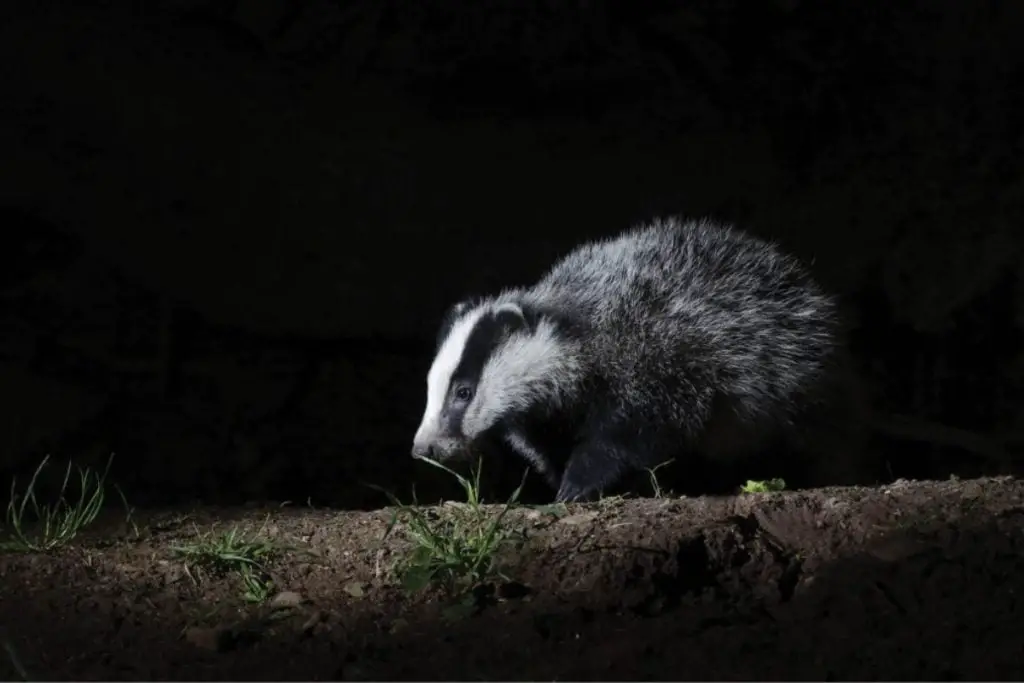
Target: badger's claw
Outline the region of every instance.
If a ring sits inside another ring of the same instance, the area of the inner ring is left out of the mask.
[[[555,503],[591,502],[597,500],[600,495],[600,491],[588,491],[577,486],[569,484],[564,478],[555,498]]]

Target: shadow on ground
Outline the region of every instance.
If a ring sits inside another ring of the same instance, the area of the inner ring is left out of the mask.
[[[21,555],[0,557],[2,635],[31,677],[54,680],[332,680],[860,679],[1019,679],[1024,643],[1020,597],[1024,591],[1024,482],[1002,479],[918,483],[720,498],[618,500],[572,508],[562,517],[531,509],[514,510],[508,521],[525,532],[525,546],[506,556],[506,573],[529,590],[502,590],[475,613],[454,615],[437,595],[408,596],[387,571],[406,546],[401,534],[380,542],[390,514],[295,509],[171,511],[143,519],[137,537],[114,522],[54,555]],[[271,575],[280,594],[261,606],[246,605],[233,577],[192,581],[168,550],[203,528],[228,528],[236,523],[298,548],[273,564]],[[17,674],[9,658],[0,663],[0,676],[11,681]]]

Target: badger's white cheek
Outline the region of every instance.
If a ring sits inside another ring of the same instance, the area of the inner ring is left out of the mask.
[[[474,400],[467,408],[462,419],[462,433],[467,441],[472,441],[485,431],[489,426],[487,418],[487,412],[480,401]]]

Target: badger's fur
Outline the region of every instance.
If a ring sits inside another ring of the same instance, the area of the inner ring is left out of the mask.
[[[533,287],[506,290],[494,296],[461,302],[450,308],[439,333],[435,358],[428,374],[426,409],[412,445],[412,455],[443,460],[498,443],[524,457],[557,490],[557,501],[588,500],[614,484],[627,472],[653,468],[669,459],[697,457],[718,461],[754,455],[774,443],[797,449],[808,433],[835,425],[838,363],[843,353],[836,302],[814,282],[801,264],[772,244],[718,223],[669,218],[631,229],[620,236],[582,245],[563,258]]]

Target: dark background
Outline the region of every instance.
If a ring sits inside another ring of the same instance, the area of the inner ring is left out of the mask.
[[[11,1],[0,9],[0,484],[27,477],[46,453],[59,470],[67,461],[100,467],[115,453],[111,475],[134,505],[278,500],[361,508],[387,502],[368,482],[406,496],[414,479],[421,501],[447,491],[407,453],[421,414],[435,328],[442,310],[458,296],[531,281],[572,245],[666,213],[719,218],[772,238],[811,263],[818,277],[843,297],[880,426],[873,448],[890,477],[933,478],[1019,472],[1024,296],[1021,248],[1024,134],[1023,2],[937,0],[811,3],[794,0],[673,2],[362,0]]]

